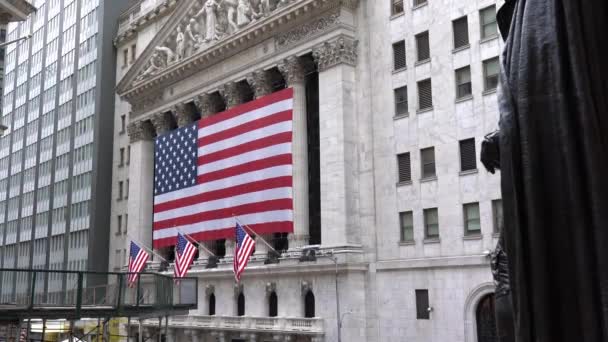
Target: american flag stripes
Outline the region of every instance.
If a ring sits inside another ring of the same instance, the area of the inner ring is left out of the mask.
[[[149,256],[147,252],[132,241],[131,240],[130,248],[130,252],[128,268],[128,287],[135,287],[136,283],[139,273],[144,269]]]
[[[177,242],[175,252],[175,257],[174,278],[183,278],[186,274],[193,260],[196,250],[195,246],[191,242],[187,240],[183,234],[178,233]]]
[[[236,232],[236,243],[234,255],[233,265],[235,277],[236,281],[239,282],[241,275],[245,268],[255,247],[255,242],[237,221],[235,230]]]
[[[238,215],[242,223],[246,224],[258,233],[293,232],[292,169],[292,125],[293,89],[286,89],[205,118],[189,126],[182,127],[157,137],[155,141],[155,166],[153,240],[156,248],[175,244],[178,230],[185,233],[197,240],[209,240],[233,237],[234,216]]]

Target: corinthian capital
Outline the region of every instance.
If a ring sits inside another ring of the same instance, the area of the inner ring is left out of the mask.
[[[278,64],[278,68],[281,73],[289,86],[295,83],[303,82],[305,77],[305,70],[301,61],[297,56],[290,56],[282,61]]]
[[[224,99],[226,104],[226,108],[229,109],[235,107],[243,102],[243,98],[241,90],[236,82],[228,82],[219,88],[220,93]]]
[[[172,111],[175,115],[178,127],[182,127],[194,122],[195,118],[195,114],[191,107],[183,103],[179,103],[172,107]]]
[[[268,72],[264,70],[259,70],[252,73],[247,76],[247,81],[250,86],[254,92],[255,98],[259,98],[269,94],[272,92],[272,82],[270,76]]]
[[[163,113],[158,113],[152,116],[151,121],[157,135],[160,135],[171,130],[173,128],[172,125],[172,118],[170,113],[166,112],[161,112]]]
[[[130,123],[127,127],[127,131],[131,144],[139,141],[148,140],[152,140],[154,136],[154,128],[149,121],[137,121]]]
[[[341,37],[331,42],[326,42],[313,49],[313,56],[318,66],[319,71],[326,70],[334,66],[342,63],[355,66],[357,61],[357,49],[358,41],[345,37]]]

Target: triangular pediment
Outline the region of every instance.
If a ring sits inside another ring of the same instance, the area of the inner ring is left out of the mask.
[[[182,0],[160,30],[146,48],[117,86],[117,92],[121,95],[133,88],[141,86],[161,77],[169,69],[173,69],[191,61],[192,57],[213,49],[222,42],[229,39],[246,30],[255,24],[265,21],[275,14],[308,1],[298,0]],[[319,0],[326,3],[332,0]]]

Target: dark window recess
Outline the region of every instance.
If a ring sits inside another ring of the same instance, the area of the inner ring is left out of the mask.
[[[237,316],[244,316],[245,314],[245,298],[243,293],[241,292],[238,297],[237,302]]]
[[[470,72],[470,67],[468,66],[459,69],[455,71],[456,85],[456,98],[459,99],[465,98],[470,96],[472,92],[472,88]]]
[[[460,18],[453,21],[454,47],[455,49],[469,45],[468,26],[468,21],[466,16]]]
[[[466,236],[480,235],[481,233],[479,205],[478,203],[470,203],[468,204],[464,204],[463,207],[464,224],[465,230],[464,232]]]
[[[400,242],[407,242],[414,241],[413,228],[413,214],[411,210],[406,212],[399,212],[400,222]]]
[[[414,7],[419,6],[420,6],[427,3],[427,0],[413,0],[413,5]]]
[[[398,70],[402,69],[406,67],[406,56],[405,41],[403,40],[393,44],[393,54],[394,66],[394,70]]]
[[[394,90],[395,108],[395,115],[397,116],[404,115],[408,113],[407,87],[406,86],[402,87],[401,87]]]
[[[273,290],[269,296],[268,300],[269,310],[269,317],[277,317],[278,315],[278,299],[276,294]]]
[[[395,15],[400,14],[404,12],[404,7],[403,0],[392,0],[391,13],[393,15]]]
[[[497,88],[498,83],[499,67],[499,61],[498,57],[483,61],[484,81],[484,90],[489,91]]]
[[[476,157],[475,138],[463,140],[459,141],[460,147],[460,157],[461,171],[476,170]]]
[[[306,294],[304,299],[305,303],[305,315],[304,313],[305,318],[311,318],[315,317],[315,297],[312,291],[308,290]]]
[[[430,147],[421,150],[421,159],[422,179],[436,176],[435,159],[434,151],[434,147]]]
[[[420,110],[430,109],[433,107],[432,94],[432,88],[431,79],[426,79],[428,80],[419,81],[418,84],[419,109]]]
[[[417,61],[419,62],[427,60],[430,58],[429,35],[428,31],[416,35],[417,57]]]
[[[222,240],[215,240],[213,251],[216,256],[220,258],[222,258],[225,256],[226,252],[226,244],[225,246],[226,240],[224,239],[220,239]]]
[[[494,233],[498,233],[502,231],[503,230],[504,222],[503,213],[502,200],[498,199],[499,200],[493,200],[492,202],[493,218],[493,229]]]
[[[288,250],[288,233],[274,233],[273,236],[272,240],[273,244],[273,248],[277,251],[280,252]]]
[[[499,341],[496,324],[495,313],[495,299],[494,294],[488,294],[480,300],[476,310],[476,317],[477,339],[478,342],[494,342]]]
[[[215,311],[216,301],[214,293],[212,293],[209,295],[208,304],[208,315],[212,316],[215,315]]]
[[[495,4],[491,6],[484,9],[480,10],[480,22],[481,38],[484,39],[495,37],[498,33],[498,29],[496,21],[496,9]]]
[[[309,228],[310,244],[321,244],[321,218],[320,214],[321,210],[320,161],[319,119],[319,89],[318,72],[314,71],[306,76],[306,99],[307,121],[308,149],[309,210]],[[304,58],[312,58],[309,55]]]
[[[398,166],[398,181],[401,182],[407,182],[411,181],[411,171],[410,154],[408,153],[402,153],[397,156]]]
[[[415,290],[416,301],[417,319],[430,319],[429,303],[428,290],[424,289]]]
[[[439,238],[438,212],[437,208],[431,208],[429,209],[424,209],[423,213],[424,215],[425,234],[425,238],[430,239],[434,239]]]

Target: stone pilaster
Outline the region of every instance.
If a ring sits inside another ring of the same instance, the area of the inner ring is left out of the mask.
[[[267,71],[263,70],[259,70],[252,73],[247,76],[247,81],[250,86],[254,92],[254,97],[257,99],[272,93],[272,81],[270,75]]]
[[[136,121],[129,124],[127,128],[130,140],[130,145],[131,153],[129,166],[130,194],[128,201],[129,223],[129,235],[143,244],[148,248],[152,246],[153,191],[154,163],[154,145],[152,140],[154,135],[154,126],[148,121]],[[130,239],[127,239],[127,251],[129,248]]]
[[[173,106],[171,110],[175,116],[177,123],[177,127],[183,127],[188,125],[194,122],[196,114],[189,106],[184,103],[180,103]]]
[[[357,59],[357,43],[348,37],[341,37],[335,40],[321,44],[312,51],[319,70],[319,119],[321,123],[319,135],[321,149],[320,153],[321,179],[321,208],[322,244],[331,246],[360,243],[359,210],[359,194],[357,154],[357,112],[355,94],[355,66]]]
[[[161,135],[173,129],[173,121],[170,113],[166,112],[161,112],[163,113],[158,113],[152,116],[151,121],[154,128],[157,136]]]
[[[309,236],[309,193],[308,170],[308,151],[307,116],[306,99],[305,70],[299,58],[295,56],[291,56],[279,63],[278,67],[289,87],[293,88],[293,141],[292,145],[293,163],[293,182],[294,220],[294,233],[288,236],[290,250],[308,244]]]
[[[224,99],[226,104],[226,108],[229,109],[234,107],[242,103],[243,103],[243,96],[239,87],[236,82],[228,82],[219,88],[220,93]]]
[[[199,95],[194,98],[194,102],[197,108],[201,114],[201,119],[209,116],[220,111],[222,105],[219,100],[220,99],[208,93],[204,93]]]

